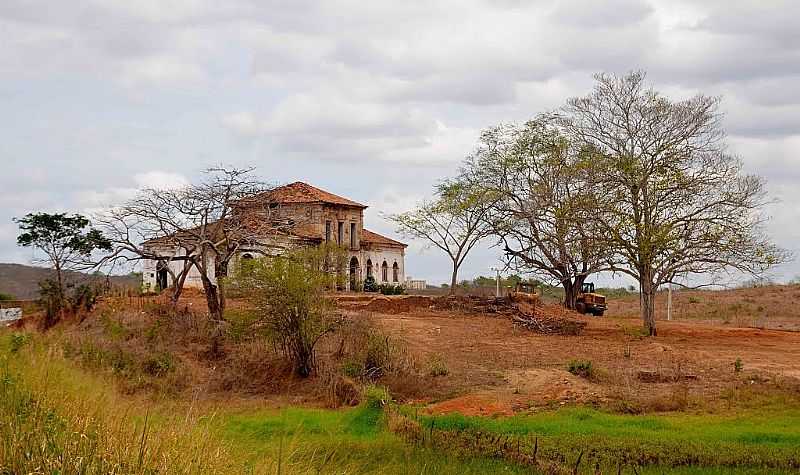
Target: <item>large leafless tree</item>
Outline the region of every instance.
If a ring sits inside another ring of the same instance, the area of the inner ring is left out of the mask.
[[[253,176],[253,168],[219,168],[207,169],[203,181],[176,189],[146,189],[122,206],[111,210],[97,220],[116,247],[109,259],[151,259],[164,262],[182,261],[181,271],[172,271],[174,284],[173,301],[177,299],[190,268],[197,269],[204,291],[210,315],[222,321],[226,304],[224,285],[232,259],[243,249],[262,250],[278,246],[276,238],[286,235],[296,223],[282,214],[279,206],[265,197],[270,188],[263,182]],[[160,248],[179,250],[176,254],[164,254]]]
[[[509,267],[525,273],[531,273],[563,287],[565,292],[564,306],[575,309],[577,294],[585,280],[592,274],[609,268],[614,253],[599,231],[595,218],[605,206],[605,194],[596,188],[586,165],[587,154],[561,133],[553,116],[542,115],[521,125],[502,125],[483,131],[477,151],[466,160],[459,179],[494,196],[488,220],[506,255]]]
[[[726,150],[718,98],[701,94],[674,102],[649,87],[642,72],[634,72],[621,77],[604,74],[597,75],[595,88],[588,96],[571,99],[564,108],[562,124],[571,136],[597,151],[592,172],[598,184],[608,190],[616,206],[598,217],[604,232],[614,243],[624,263],[618,270],[631,276],[639,282],[642,294],[642,317],[647,334],[657,335],[654,313],[654,295],[660,284],[675,283],[678,275],[711,274],[733,270],[741,273],[758,275],[790,256],[772,243],[762,232],[763,206],[767,201],[763,179],[743,173],[741,161]]]

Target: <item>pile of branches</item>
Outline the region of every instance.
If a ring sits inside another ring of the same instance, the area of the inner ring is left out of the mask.
[[[491,298],[469,295],[459,296],[451,295],[451,296],[435,297],[431,308],[437,310],[455,311],[467,313],[513,315],[516,311],[512,303],[506,298]]]
[[[521,312],[511,318],[514,324],[539,333],[548,334],[570,335],[575,336],[580,335],[588,323],[579,319],[561,317],[547,314],[543,312],[537,312],[537,314],[527,314]]]
[[[475,296],[447,296],[435,298],[431,307],[436,310],[459,311],[458,312],[488,314],[510,318],[514,324],[529,330],[545,334],[580,335],[586,326],[587,322],[574,317],[574,313],[558,306],[548,305],[527,301],[516,302],[509,297],[501,298],[490,298]]]
[[[574,312],[563,307],[555,305],[542,305],[537,299],[524,298],[513,298],[513,304],[517,312],[511,319],[514,324],[536,332],[547,334],[580,335],[587,324],[585,320],[577,318]]]

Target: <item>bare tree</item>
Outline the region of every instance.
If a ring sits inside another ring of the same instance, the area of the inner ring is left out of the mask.
[[[456,181],[442,183],[437,187],[435,200],[431,202],[424,202],[412,211],[389,216],[390,220],[397,224],[398,232],[407,237],[425,240],[429,246],[433,246],[445,252],[451,260],[453,265],[451,277],[450,294],[455,292],[458,271],[468,254],[478,242],[490,235],[491,228],[485,219],[490,209],[490,197],[479,190],[470,188]]]
[[[119,262],[130,262],[149,260],[157,262],[157,269],[163,269],[169,274],[171,284],[170,301],[173,306],[177,304],[183,291],[186,278],[193,267],[197,250],[195,244],[190,242],[182,243],[159,228],[155,229],[148,225],[149,220],[144,218],[151,213],[144,213],[142,209],[132,207],[128,205],[109,209],[97,214],[93,219],[112,243],[112,252],[104,258],[104,263],[113,265]],[[183,255],[175,255],[175,250],[183,244]],[[158,193],[158,190],[145,190],[139,195]],[[179,261],[180,267],[176,270],[170,263]]]
[[[197,269],[204,291],[210,316],[222,321],[226,303],[224,285],[231,261],[243,248],[260,252],[279,246],[278,242],[296,223],[291,219],[282,215],[280,207],[268,198],[269,186],[252,176],[253,168],[218,168],[206,169],[205,178],[201,182],[177,189],[146,189],[123,206],[110,211],[106,217],[101,219],[116,247],[109,259],[153,259],[164,262],[182,261],[182,270],[172,273],[176,283],[172,298],[176,300],[190,267]],[[159,248],[176,250],[172,255],[165,255]]]
[[[568,308],[575,309],[577,294],[585,280],[592,274],[609,268],[613,252],[596,225],[596,217],[604,208],[603,195],[596,190],[586,164],[586,154],[572,143],[559,129],[551,116],[542,115],[522,125],[501,125],[484,131],[476,152],[468,158],[461,170],[460,180],[495,196],[488,220],[505,251],[508,266],[524,273],[532,273],[545,280],[562,286],[565,292],[564,305]]]
[[[789,254],[772,243],[764,234],[762,209],[767,200],[762,179],[756,176],[743,174],[741,161],[726,151],[718,98],[699,95],[680,101],[672,101],[645,85],[645,73],[635,72],[621,77],[604,74],[596,75],[596,88],[587,96],[569,100],[563,111],[563,125],[571,135],[596,151],[593,172],[598,185],[608,190],[615,207],[597,217],[604,231],[619,251],[624,264],[616,269],[638,280],[642,294],[642,316],[647,334],[657,335],[654,314],[654,295],[660,284],[675,283],[677,275],[710,274],[732,270],[757,276],[772,266],[789,258]]]

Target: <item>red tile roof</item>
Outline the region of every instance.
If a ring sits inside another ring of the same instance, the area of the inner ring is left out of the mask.
[[[363,228],[362,230],[361,241],[367,243],[381,244],[386,245],[407,247],[407,244],[394,240]]]
[[[322,203],[340,205],[361,208],[367,208],[367,206],[320,189],[306,183],[300,182],[295,182],[290,184],[278,187],[270,191],[264,193],[260,196],[276,203]]]

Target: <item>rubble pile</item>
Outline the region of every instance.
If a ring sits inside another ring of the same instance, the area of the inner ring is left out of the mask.
[[[568,335],[580,335],[588,323],[574,312],[557,305],[540,304],[536,301],[513,299],[508,297],[492,298],[466,295],[429,297],[429,296],[375,296],[365,303],[361,301],[339,302],[350,308],[370,312],[385,314],[399,314],[422,310],[428,310],[474,314],[490,315],[510,319],[515,325],[537,333]]]

